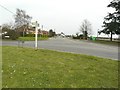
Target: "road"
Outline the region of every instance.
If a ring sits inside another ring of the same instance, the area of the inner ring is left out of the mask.
[[[83,54],[95,56],[106,58],[117,60],[118,60],[118,47],[116,46],[111,46],[100,44],[93,43],[85,41],[75,40],[73,40],[65,38],[51,38],[51,39],[43,41],[38,41],[38,48],[40,48],[54,50],[68,52],[76,53],[79,54]],[[18,41],[3,41],[2,44],[4,46],[18,46]],[[34,41],[25,41],[23,45],[25,47],[34,47]],[[22,46],[21,42],[20,45],[21,46]]]

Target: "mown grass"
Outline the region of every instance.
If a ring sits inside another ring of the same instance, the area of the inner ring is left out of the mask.
[[[95,40],[97,41],[92,41],[90,42],[102,44],[115,46],[119,46],[120,45],[120,41],[113,41],[101,40]]]
[[[18,40],[29,41],[34,41],[35,39],[35,37],[19,37]],[[49,38],[47,37],[38,37],[38,40],[47,40]]]
[[[13,88],[117,88],[118,86],[118,61],[114,61],[114,60],[100,58],[91,56],[76,54],[59,52],[55,51],[41,49],[36,51],[34,49],[30,48],[22,48],[6,46],[3,46],[2,49],[2,55],[3,59],[2,72],[3,77],[2,78],[2,84],[3,88],[8,88],[6,87]]]
[[[16,40],[26,41],[35,41],[35,37],[20,37],[17,39]],[[38,37],[38,40],[48,40],[48,39],[47,35],[46,37]],[[4,41],[15,41],[15,40],[9,39],[1,39]]]
[[[0,70],[2,70],[2,47],[0,47]],[[2,89],[2,72],[0,72],[0,90]],[[0,40],[0,42],[1,42],[1,41]]]

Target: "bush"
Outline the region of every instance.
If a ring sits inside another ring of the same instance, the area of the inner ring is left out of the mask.
[[[31,34],[33,33],[29,34],[26,34],[25,37],[35,37],[35,34]]]
[[[80,35],[79,36],[80,39],[84,39],[84,35],[82,34]]]
[[[48,37],[48,35],[40,35],[43,37]]]
[[[82,33],[81,35],[75,37],[74,35],[73,38],[74,39],[84,39],[84,35]]]
[[[77,37],[73,36],[73,39],[79,39],[81,38]]]
[[[9,30],[7,33],[2,35],[2,39],[10,39],[14,40],[18,39],[19,35],[15,30]],[[9,36],[9,38],[7,37],[5,36]]]
[[[15,30],[10,30],[8,33],[8,34],[10,37],[10,39],[14,40],[18,39],[19,35],[18,34]]]

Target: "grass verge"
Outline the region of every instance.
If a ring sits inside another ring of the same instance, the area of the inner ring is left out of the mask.
[[[118,46],[120,43],[119,41],[113,41],[101,40],[98,40],[94,41],[90,41],[90,42],[103,44],[107,45]]]
[[[0,47],[0,71],[2,71],[2,47]],[[2,72],[0,72],[0,90],[2,89]],[[1,42],[1,41],[0,40],[0,42]]]
[[[51,88],[117,88],[118,86],[118,61],[90,56],[77,54],[67,53],[60,52],[48,50],[41,49],[36,51],[34,49],[30,48],[22,48],[6,46],[3,46],[2,49],[2,56],[3,60],[2,71],[2,84],[3,88]]]
[[[19,37],[17,40],[25,41],[34,41],[35,39],[35,37]],[[38,40],[48,40],[48,37],[38,37]],[[1,39],[4,41],[16,41],[16,40],[8,39]]]
[[[19,37],[18,40],[29,41],[34,41],[35,39],[35,37]],[[47,37],[38,37],[38,40],[47,40],[49,38]]]

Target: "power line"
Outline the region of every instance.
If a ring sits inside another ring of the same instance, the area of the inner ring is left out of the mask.
[[[15,13],[14,13],[5,7],[0,4],[0,6],[9,12],[15,15]]]
[[[7,8],[0,4],[1,7],[14,15],[17,15],[15,13],[11,11]],[[20,22],[21,22],[21,21],[20,20]]]

